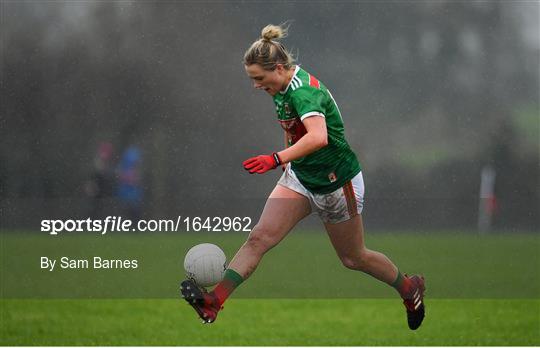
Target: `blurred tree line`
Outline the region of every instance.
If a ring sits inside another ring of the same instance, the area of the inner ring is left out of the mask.
[[[4,226],[36,227],[29,215],[86,215],[84,184],[92,174],[96,150],[103,141],[113,143],[113,157],[118,161],[123,150],[134,144],[142,149],[142,182],[145,217],[169,216],[191,211],[200,215],[222,215],[224,206],[241,215],[244,205],[261,207],[280,172],[258,177],[246,175],[240,164],[246,157],[279,149],[283,142],[270,97],[253,90],[240,62],[244,51],[259,35],[263,25],[291,20],[290,35],[284,42],[296,55],[299,63],[329,86],[343,113],[348,139],[363,164],[367,190],[365,215],[368,226],[410,229],[475,227],[481,167],[493,164],[497,172],[496,191],[500,205],[494,224],[497,228],[539,230],[540,193],[539,144],[539,81],[538,2],[461,2],[449,1],[379,2],[255,3],[231,2],[2,2],[1,44],[0,201]]]

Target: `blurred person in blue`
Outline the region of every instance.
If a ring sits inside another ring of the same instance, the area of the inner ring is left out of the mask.
[[[143,191],[141,185],[141,162],[142,158],[140,149],[134,145],[130,145],[124,152],[118,166],[118,196],[127,213],[128,218],[135,222],[140,220],[142,211],[142,207]]]

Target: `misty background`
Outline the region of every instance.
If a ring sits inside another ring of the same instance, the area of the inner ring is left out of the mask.
[[[539,3],[534,1],[294,2],[128,2],[45,2],[1,1],[0,227],[38,229],[40,218],[84,218],[92,214],[112,214],[124,210],[117,192],[124,158],[130,154],[138,166],[138,214],[143,217],[253,215],[255,219],[282,171],[276,170],[261,176],[248,175],[241,166],[244,159],[283,148],[283,136],[269,95],[253,89],[242,64],[243,54],[266,24],[290,21],[290,36],[283,41],[301,65],[330,88],[343,114],[347,139],[361,161],[366,185],[365,223],[368,228],[430,229],[476,228],[479,206],[480,172],[488,164],[496,171],[493,229],[540,232]],[[96,175],[105,161],[110,181],[107,192],[96,193]]]

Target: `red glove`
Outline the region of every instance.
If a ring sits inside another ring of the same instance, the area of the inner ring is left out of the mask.
[[[282,163],[277,153],[275,152],[271,155],[262,155],[250,158],[243,162],[244,169],[248,170],[250,174],[259,173],[257,174],[262,174],[270,170],[275,168]]]

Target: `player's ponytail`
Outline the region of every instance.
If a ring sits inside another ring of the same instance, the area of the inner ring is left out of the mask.
[[[288,27],[272,25],[268,25],[261,30],[261,38],[253,43],[249,49],[245,52],[243,62],[246,65],[259,64],[264,70],[274,70],[277,64],[282,64],[286,69],[290,69],[294,63],[294,59],[289,51],[278,40],[287,36]]]

